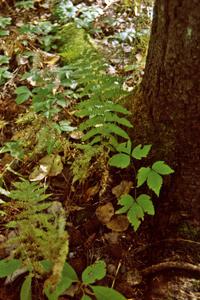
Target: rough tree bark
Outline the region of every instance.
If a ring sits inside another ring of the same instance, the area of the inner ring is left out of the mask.
[[[200,114],[200,0],[156,0],[154,11],[154,16],[145,72],[140,95],[134,102],[132,108],[136,134],[141,139],[154,145],[155,152],[154,156],[158,159],[167,161],[175,170],[175,174],[167,184],[159,201],[153,232],[154,240],[170,238],[182,238],[199,241],[200,237]],[[180,251],[176,244],[170,244],[169,249],[162,256],[162,260],[173,260],[175,255],[181,262],[182,260],[197,263],[200,258],[197,254],[199,248],[197,242],[195,247],[185,247]],[[168,292],[162,295],[156,296],[152,284],[152,292],[148,294],[149,299],[198,299],[178,293],[173,286],[170,292],[169,280],[158,279],[168,285]],[[156,263],[160,258],[159,251],[154,249],[155,256],[152,255],[152,263]]]

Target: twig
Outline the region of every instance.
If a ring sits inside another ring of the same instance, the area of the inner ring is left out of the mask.
[[[115,276],[112,283],[111,288],[114,288],[115,282],[120,269],[122,264],[122,261],[120,260],[117,267],[115,274]]]

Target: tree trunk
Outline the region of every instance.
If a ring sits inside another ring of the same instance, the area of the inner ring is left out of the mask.
[[[152,255],[152,264],[162,260],[174,260],[175,255],[180,261],[188,261],[196,264],[200,258],[197,253],[199,249],[200,231],[199,227],[200,223],[200,0],[157,0],[155,4],[153,22],[146,67],[140,96],[135,101],[132,108],[136,135],[140,134],[141,142],[152,143],[155,150],[154,158],[167,161],[175,170],[175,174],[165,186],[158,203],[153,234],[155,240],[181,238],[197,242],[188,247],[179,247],[176,242],[160,254],[158,248],[154,249],[155,256]],[[176,296],[163,295],[156,298],[152,284],[152,292],[148,294],[149,299],[198,299],[183,297],[176,291]]]

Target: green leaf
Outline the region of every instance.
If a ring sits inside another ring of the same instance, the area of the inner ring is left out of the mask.
[[[77,127],[74,127],[69,125],[70,123],[70,122],[66,120],[63,120],[59,122],[60,129],[65,132],[69,132],[73,131],[77,129]]]
[[[108,162],[110,166],[116,167],[119,168],[127,168],[129,166],[130,162],[130,156],[126,154],[120,153],[118,154],[116,154],[111,157]]]
[[[137,210],[136,212],[136,207],[134,204],[134,207],[133,205],[129,211],[128,210],[127,217],[129,221],[133,227],[136,232],[139,227],[141,223],[141,221],[138,217]],[[142,208],[138,205],[140,208],[142,211]],[[141,211],[139,212],[141,213]]]
[[[70,279],[74,282],[78,280],[78,277],[75,271],[69,263],[65,262],[62,274],[63,277],[66,277]]]
[[[144,145],[143,148],[141,144],[140,144],[134,148],[132,152],[132,157],[136,158],[134,159],[140,160],[145,157],[147,157],[148,154],[152,146],[153,145]]]
[[[137,187],[140,187],[147,179],[148,175],[151,170],[149,167],[142,167],[138,170],[137,177]]]
[[[12,156],[20,160],[21,158],[22,160],[24,156],[24,152],[22,147],[20,143],[21,142],[16,141],[13,141],[5,143],[5,145],[1,148],[0,149],[0,153],[10,152],[11,156]]]
[[[134,203],[134,200],[132,196],[128,194],[124,194],[126,195],[122,195],[119,200],[118,203],[123,206],[123,207],[115,212],[118,214],[126,213],[133,205]]]
[[[97,280],[99,280],[105,277],[106,273],[106,265],[104,261],[102,260],[98,260],[100,261],[97,261],[93,264],[89,266],[83,271],[82,276],[82,280],[84,284],[89,284],[93,283]]]
[[[111,123],[110,124],[108,123],[107,122],[106,126],[110,132],[122,137],[126,139],[129,139],[129,137],[127,133],[123,129],[116,125]]]
[[[159,196],[161,187],[163,182],[163,180],[161,176],[153,170],[151,170],[148,174],[147,183],[148,187],[154,191],[157,196]]]
[[[53,263],[51,261],[47,260],[43,260],[41,261],[40,262],[40,263],[44,269],[46,273],[47,272],[50,272],[53,266]]]
[[[131,142],[129,139],[127,142],[119,144],[117,144],[116,149],[118,152],[122,152],[130,155],[131,151]]]
[[[32,94],[30,90],[25,86],[21,86],[17,88],[16,89],[15,91],[17,95],[16,102],[17,104],[21,104],[27,100],[29,99],[29,98]]]
[[[20,300],[31,300],[32,296],[31,298],[31,291],[32,279],[32,275],[29,274],[25,279],[21,287],[20,294]]]
[[[9,63],[9,57],[5,55],[0,55],[0,65],[7,64]]]
[[[126,298],[121,294],[117,291],[111,288],[106,287],[102,286],[91,286],[92,289],[97,299],[98,300],[126,300]]]
[[[85,141],[96,135],[101,133],[101,132],[100,128],[93,128],[90,130],[83,136],[82,141]]]
[[[57,300],[59,296],[63,294],[65,290],[66,290],[71,286],[73,282],[78,281],[78,278],[76,273],[74,269],[66,262],[65,261],[64,267],[62,273],[61,279],[57,286],[56,287],[55,291],[52,293],[50,290],[51,287],[47,288],[44,290],[45,294],[49,300]]]
[[[92,298],[87,295],[83,295],[81,299],[82,300],[92,300]]]
[[[137,200],[136,200],[138,204],[142,207],[143,211],[150,215],[154,215],[155,213],[154,207],[151,199],[149,195],[144,194],[140,194],[142,195],[138,196]]]
[[[16,259],[12,259],[8,260],[9,259],[2,259],[4,260],[0,260],[0,278],[6,277],[11,274],[18,269],[21,268],[22,265],[20,260]]]
[[[152,169],[156,172],[161,175],[168,175],[175,172],[174,171],[174,170],[167,165],[164,161],[159,161],[155,162],[152,166]]]
[[[0,36],[8,36],[9,34],[9,30],[1,30],[0,28]]]

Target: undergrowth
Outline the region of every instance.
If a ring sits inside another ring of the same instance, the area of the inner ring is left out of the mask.
[[[135,125],[129,122],[130,113],[121,103],[128,94],[124,86],[125,78],[118,74],[109,74],[110,63],[94,43],[89,39],[88,34],[93,27],[93,21],[104,12],[91,8],[87,15],[85,8],[80,8],[80,18],[70,1],[61,1],[54,9],[54,19],[58,14],[62,22],[67,18],[70,23],[66,26],[45,21],[41,21],[36,24],[25,24],[18,29],[17,46],[14,57],[21,67],[22,72],[17,74],[15,80],[12,74],[11,58],[4,48],[0,60],[0,85],[5,96],[7,85],[13,93],[16,103],[24,111],[14,119],[15,130],[10,139],[3,141],[0,152],[5,161],[2,165],[0,192],[2,196],[0,213],[4,219],[4,225],[11,233],[3,245],[8,257],[0,261],[0,277],[6,277],[24,267],[24,273],[28,273],[21,289],[21,299],[30,299],[32,278],[47,278],[44,283],[44,292],[49,300],[58,299],[73,283],[77,284],[78,293],[82,292],[82,300],[87,300],[94,296],[101,300],[105,299],[103,295],[108,293],[113,299],[125,299],[122,295],[112,289],[92,285],[98,280],[102,279],[106,274],[106,266],[102,260],[84,270],[81,281],[70,265],[66,262],[69,250],[69,242],[67,216],[64,206],[59,198],[50,193],[52,178],[66,178],[66,171],[68,176],[69,196],[91,179],[96,185],[88,197],[95,196],[97,201],[101,200],[110,188],[112,172],[124,169],[131,173],[133,178],[133,189],[116,195],[115,216],[123,214],[136,232],[145,214],[154,215],[153,192],[159,196],[163,181],[162,176],[172,174],[173,170],[163,161],[158,161],[149,166],[144,163],[136,171],[136,160],[141,160],[147,157],[153,145],[134,145],[127,131]],[[12,18],[0,17],[0,34],[7,39]],[[34,7],[33,1],[17,1],[17,8],[27,10]],[[6,129],[7,122],[1,119],[0,128],[2,132]],[[142,46],[141,53],[145,53],[144,39],[137,36]],[[149,194],[144,194],[144,184],[148,184]],[[83,43],[80,48],[76,48],[80,36]],[[14,177],[12,185],[8,184],[9,175]],[[42,49],[35,49],[33,41],[38,45]],[[59,54],[46,52],[56,50]],[[74,30],[66,32],[67,27]],[[128,66],[127,71],[131,71],[132,67]],[[11,46],[16,47],[16,40]],[[11,209],[13,214],[9,215]]]

